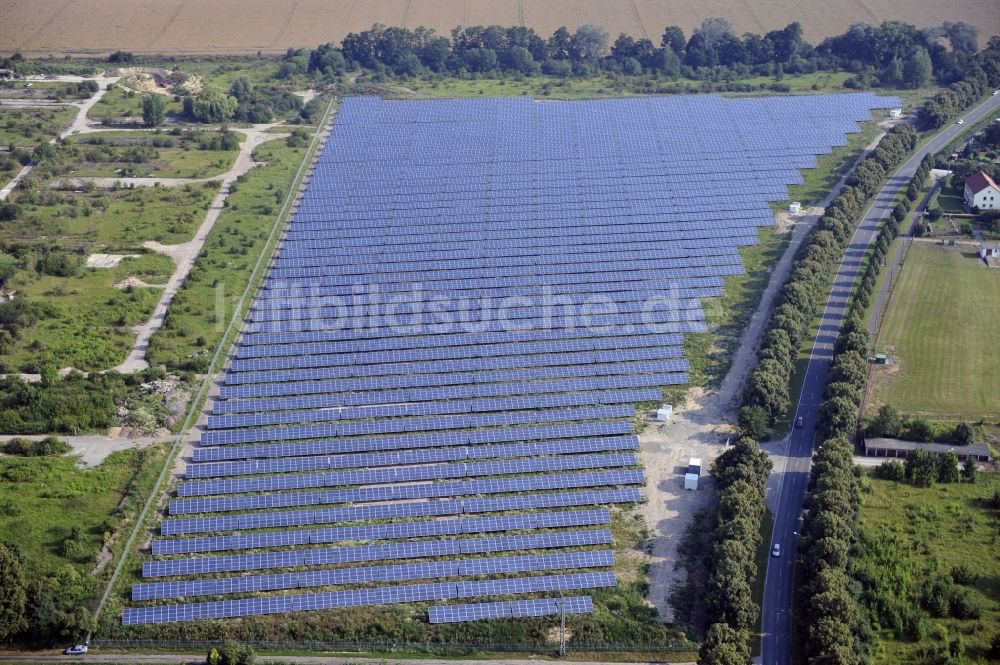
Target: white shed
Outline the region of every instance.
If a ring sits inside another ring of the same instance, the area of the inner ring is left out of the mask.
[[[685,490],[697,490],[702,464],[701,458],[690,458],[688,467],[685,474],[684,485]]]
[[[893,118],[898,118],[902,116],[902,109],[900,108],[893,108],[889,110],[889,116]]]
[[[789,212],[795,214],[799,213],[801,210],[801,203],[797,201],[793,201],[789,206]]]
[[[666,404],[656,411],[656,420],[662,422],[667,422],[672,414],[672,405]]]

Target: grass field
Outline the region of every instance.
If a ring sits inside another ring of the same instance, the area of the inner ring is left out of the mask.
[[[964,213],[964,199],[962,191],[956,188],[946,185],[942,189],[937,198],[937,203],[945,213]]]
[[[192,238],[218,188],[218,183],[210,182],[173,188],[144,188],[83,192],[47,192],[35,196],[36,203],[24,202],[20,221],[0,222],[0,229],[8,239],[31,240],[43,236],[61,238],[61,243],[87,247],[93,244],[120,247],[137,245],[150,239],[166,244],[185,242]]]
[[[72,159],[72,167],[65,175],[83,177],[122,177],[203,178],[215,176],[223,173],[231,167],[238,151],[212,150],[202,150],[190,142],[172,147],[156,147],[151,145],[150,132],[102,132],[97,135],[72,136],[68,141],[79,149]],[[135,141],[135,145],[144,145],[156,155],[148,161],[136,162],[128,160],[127,147],[116,145],[102,146],[93,142],[98,141]],[[165,134],[160,134],[163,139],[172,138]]]
[[[484,78],[466,79],[451,77],[441,80],[430,77],[386,84],[386,92],[406,98],[502,97],[527,95],[539,99],[584,99],[656,94],[658,90],[673,90],[673,86],[681,86],[682,91],[698,92],[703,89],[703,82],[685,79],[671,79],[652,77],[629,77],[614,75],[579,78],[562,78],[539,75],[530,77]],[[784,77],[781,82],[788,85],[791,93],[803,94],[844,91],[843,84],[850,75],[846,73],[819,72],[819,73]],[[754,94],[767,94],[769,86],[776,82],[771,76],[741,79],[739,83],[753,86],[758,89]],[[731,95],[748,93],[721,93]]]
[[[105,537],[116,533],[133,514],[137,504],[142,501],[152,484],[156,463],[166,452],[162,445],[144,451],[132,450],[114,453],[100,465],[91,469],[78,469],[73,457],[35,458],[0,457],[0,542],[15,542],[24,554],[26,571],[31,576],[50,573],[69,562],[82,573],[89,574]],[[73,527],[79,531],[78,537],[66,543]]]
[[[894,665],[898,663],[939,662],[918,657],[918,649],[943,645],[960,634],[965,646],[967,660],[949,662],[981,662],[972,659],[985,657],[990,641],[1000,626],[1000,559],[996,555],[1000,536],[1000,511],[988,507],[986,499],[1000,488],[1000,473],[982,473],[977,484],[940,484],[924,489],[892,481],[870,480],[870,491],[863,495],[860,524],[867,539],[890,538],[896,541],[890,556],[908,572],[896,592],[902,591],[911,598],[918,598],[934,574],[948,574],[954,566],[964,565],[978,575],[978,580],[964,588],[986,608],[980,619],[929,618],[925,636],[918,643],[882,630],[874,662],[879,665]]]
[[[77,112],[75,107],[53,107],[48,108],[25,110],[0,109],[0,146],[8,146],[12,148],[25,147],[33,147],[46,142],[57,136],[63,128],[68,125]]]
[[[135,338],[129,327],[147,320],[161,294],[161,290],[154,288],[120,289],[113,284],[131,276],[139,278],[148,284],[163,284],[174,270],[174,263],[164,255],[148,254],[137,258],[127,258],[114,268],[81,268],[76,276],[64,278],[20,270],[10,285],[22,298],[51,308],[51,314],[23,331],[10,354],[0,356],[0,361],[9,368],[34,373],[42,362],[56,363],[58,367],[72,366],[85,371],[104,370],[123,361]]]
[[[929,243],[913,243],[887,311],[876,351],[891,350],[895,365],[878,369],[873,375],[871,409],[887,403],[906,413],[973,418],[1000,413],[1000,397],[995,378],[1000,370],[1000,355],[996,352],[994,334],[1000,311],[1000,271],[987,269],[970,248],[949,250]]]

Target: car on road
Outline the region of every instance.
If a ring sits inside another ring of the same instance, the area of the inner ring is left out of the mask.
[[[804,421],[802,416],[798,416],[795,421],[795,427],[798,428],[803,428],[804,425]]]
[[[85,654],[89,651],[87,645],[76,645],[67,648],[62,652],[67,655],[80,655]]]
[[[771,552],[771,556],[777,558],[781,556],[781,551],[780,544],[775,543],[772,548]]]
[[[964,119],[959,119],[956,124],[959,125],[965,124],[964,123]]]

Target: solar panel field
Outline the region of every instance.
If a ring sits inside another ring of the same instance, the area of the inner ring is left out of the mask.
[[[662,388],[687,382],[683,334],[707,329],[701,300],[720,295],[724,277],[741,272],[738,248],[755,242],[758,229],[774,223],[769,202],[787,199],[787,188],[877,109],[898,105],[898,99],[863,94],[741,99],[706,97],[629,99],[557,103],[518,99],[423,101],[346,99],[236,345],[212,414],[181,480],[121,622],[134,625],[418,602],[432,624],[594,611],[591,598],[576,592],[614,588],[614,543],[609,527],[614,506],[655,499],[636,457],[635,405],[661,400]]]

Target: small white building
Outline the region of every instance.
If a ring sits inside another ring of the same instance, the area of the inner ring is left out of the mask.
[[[964,193],[964,202],[968,209],[978,208],[979,210],[1000,209],[1000,186],[988,175],[982,170],[966,178]]]
[[[657,410],[656,415],[656,420],[662,422],[667,422],[672,414],[672,405],[668,404],[664,404],[661,408]]]
[[[902,108],[893,108],[889,110],[889,117],[894,118],[900,118],[902,115]]]
[[[789,212],[795,214],[799,213],[801,210],[801,203],[797,201],[793,201],[789,206]]]
[[[980,247],[979,254],[980,258],[985,260],[992,259],[1000,259],[1000,247],[987,245]]]
[[[684,490],[697,490],[701,471],[702,463],[701,458],[690,458],[689,465],[685,474],[684,483]]]

